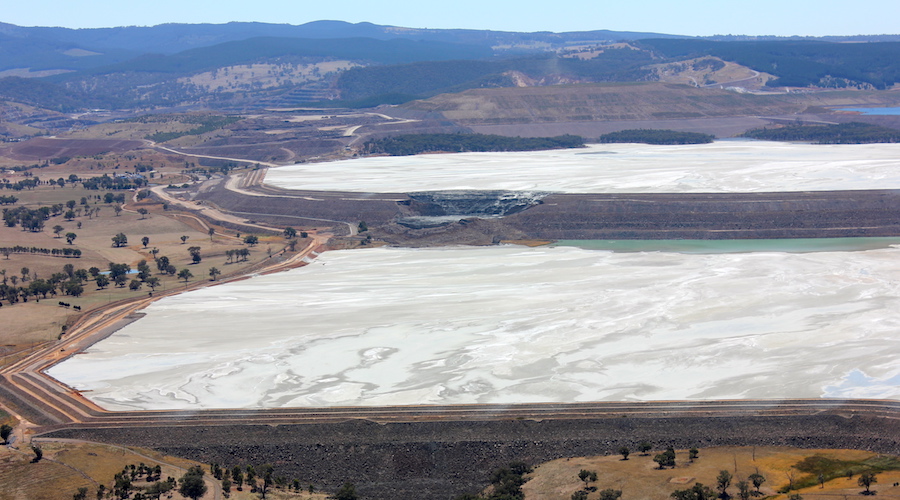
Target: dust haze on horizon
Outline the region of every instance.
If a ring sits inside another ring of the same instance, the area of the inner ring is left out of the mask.
[[[410,28],[469,29],[526,32],[546,31],[557,32],[602,30],[648,32],[695,36],[725,35],[830,36],[900,34],[896,21],[900,16],[900,3],[895,0],[874,0],[853,8],[836,0],[779,2],[766,0],[743,4],[702,0],[688,0],[677,3],[660,0],[640,0],[629,2],[574,0],[549,8],[538,2],[523,3],[504,0],[490,3],[462,0],[452,3],[424,4],[410,0],[395,0],[375,3],[362,0],[349,0],[339,3],[289,2],[285,0],[263,0],[259,2],[223,4],[206,0],[185,3],[172,0],[159,0],[151,10],[140,4],[130,4],[108,0],[90,0],[85,3],[62,2],[58,0],[36,0],[6,5],[0,21],[23,26],[56,26],[72,28],[92,28],[126,26],[150,26],[167,23],[225,23],[234,21],[291,24],[297,25],[319,20],[339,20],[353,23],[364,22]]]

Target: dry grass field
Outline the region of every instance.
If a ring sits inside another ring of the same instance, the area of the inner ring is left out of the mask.
[[[114,476],[126,466],[144,464],[151,466],[161,465],[163,481],[168,477],[180,478],[190,466],[201,465],[206,472],[205,478],[213,480],[208,465],[176,457],[167,456],[151,450],[116,446],[97,443],[69,442],[39,442],[44,458],[37,463],[33,463],[34,454],[27,446],[16,449],[5,447],[0,448],[0,500],[46,500],[69,499],[81,487],[88,488],[88,498],[94,498],[99,485],[103,484],[108,489],[112,487]],[[276,500],[323,500],[327,495],[323,493],[308,493],[307,484],[303,484],[303,491],[298,493],[275,489],[269,491],[266,497]],[[232,486],[228,497],[235,500],[259,499],[259,493],[251,493],[246,484],[241,492]],[[149,483],[138,478],[133,484],[138,487],[146,487]],[[210,486],[204,499],[216,498]],[[167,497],[178,500],[184,498],[175,491]]]
[[[623,491],[622,499],[668,499],[674,490],[691,488],[696,481],[715,489],[717,476],[721,470],[726,470],[734,476],[728,491],[733,498],[739,498],[736,483],[757,472],[767,479],[760,489],[766,499],[785,499],[787,495],[776,492],[787,485],[792,477],[796,484],[810,476],[793,468],[806,457],[819,456],[851,461],[861,461],[878,456],[869,452],[853,450],[807,450],[771,447],[701,448],[698,458],[692,463],[688,460],[688,450],[677,450],[676,467],[659,470],[652,457],[663,450],[655,450],[645,457],[635,452],[624,462],[621,456],[581,457],[555,460],[538,466],[522,488],[528,500],[568,500],[572,494],[585,486],[578,476],[580,470],[596,471],[599,479],[590,485],[600,490],[609,488]],[[841,477],[827,481],[822,488],[818,483],[798,490],[804,499],[859,497],[859,492],[863,490],[857,483],[858,476],[851,479]],[[878,492],[878,498],[900,498],[900,488],[892,485],[900,480],[900,469],[877,474],[877,484],[872,488]],[[599,492],[589,494],[589,499],[599,498]],[[893,457],[895,464],[900,464],[900,459]]]
[[[88,197],[92,206],[101,208],[99,214],[92,217],[82,215],[68,221],[61,216],[50,217],[41,232],[25,232],[19,227],[0,226],[0,247],[79,248],[82,252],[81,258],[68,258],[26,253],[14,253],[0,257],[0,270],[5,270],[9,282],[14,275],[17,286],[22,286],[37,278],[48,279],[52,274],[62,272],[65,264],[72,264],[76,270],[94,267],[106,272],[110,262],[127,264],[134,270],[141,259],[148,262],[155,277],[160,279],[159,291],[178,289],[199,281],[210,281],[209,268],[217,267],[223,276],[240,272],[268,257],[268,251],[279,252],[284,245],[283,238],[260,235],[260,244],[252,248],[250,259],[245,262],[228,262],[226,251],[247,247],[234,231],[216,227],[216,234],[211,237],[207,228],[195,219],[172,210],[164,210],[162,204],[149,201],[137,203],[132,200],[133,192],[127,192],[128,200],[118,216],[112,205],[97,200],[93,197],[104,192],[81,189],[41,187],[32,191],[15,192],[20,205],[34,208]],[[150,289],[142,285],[138,290],[112,285],[100,290],[92,280],[84,284],[84,294],[79,297],[63,295],[9,304],[8,300],[0,301],[0,324],[5,325],[0,334],[0,350],[4,355],[3,362],[10,362],[17,357],[9,355],[57,338],[65,324],[71,324],[79,312],[59,306],[60,300],[82,308],[82,313],[111,301],[147,295]],[[158,256],[166,256],[178,270],[187,269],[194,275],[186,282],[176,276],[158,273],[151,250],[158,249]],[[124,233],[128,239],[128,244],[118,248],[113,247],[112,236]],[[194,246],[200,247],[201,262],[195,265],[188,249]],[[70,246],[64,236],[71,232],[78,235]],[[27,281],[22,281],[22,268],[28,268]],[[58,225],[63,228],[58,237],[54,234],[53,228]],[[144,207],[150,212],[143,216],[135,211]],[[144,237],[150,238],[146,248],[141,242]]]

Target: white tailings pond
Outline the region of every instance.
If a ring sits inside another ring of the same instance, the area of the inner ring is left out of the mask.
[[[178,409],[351,405],[379,405],[681,399],[829,397],[900,398],[900,249],[890,248],[853,252],[708,254],[700,255],[654,252],[616,253],[567,247],[509,248],[379,249],[326,252],[305,268],[196,291],[159,301],[145,311],[149,314],[83,353],[49,371],[107,409]]]
[[[569,247],[514,247],[328,251],[304,268],[199,290],[158,301],[146,310],[147,316],[48,372],[108,409],[174,409],[686,399],[836,397],[900,399],[900,249],[881,242],[856,252],[829,243],[813,253],[790,253],[763,246],[750,253],[678,253],[665,247],[618,253]],[[573,192],[715,192],[900,188],[900,145],[829,146],[727,141],[701,146],[605,145],[576,150],[523,153],[435,155],[300,165],[269,170],[267,182],[288,188],[388,192],[448,189],[495,189]],[[817,244],[806,241],[798,251],[814,250]]]
[[[358,191],[387,193],[462,189],[540,191],[572,193],[723,192],[748,192],[900,188],[900,144],[850,145],[817,145],[735,140],[701,145],[675,146],[652,146],[632,144],[612,144],[592,145],[586,148],[533,152],[437,154],[419,156],[366,158],[327,163],[309,163],[271,169],[266,173],[266,183],[289,189]]]

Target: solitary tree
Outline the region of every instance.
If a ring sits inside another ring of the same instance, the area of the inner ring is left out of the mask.
[[[628,460],[628,457],[630,453],[630,451],[628,447],[623,446],[619,449],[619,453],[621,454],[623,458],[622,460]]]
[[[652,445],[648,442],[644,441],[639,444],[638,449],[643,456],[646,456],[651,449],[652,449]]]
[[[60,225],[56,225],[52,228],[56,238],[59,238],[62,231],[64,231],[64,227]]]
[[[217,277],[222,272],[215,267],[211,267],[209,270],[209,274],[212,280],[215,281]]]
[[[243,238],[244,243],[253,246],[257,244],[258,244],[259,238],[255,235],[248,235]]]
[[[122,211],[123,210],[122,205],[117,203],[113,205],[113,209],[115,213],[116,216],[119,216]]]
[[[858,479],[858,485],[865,488],[864,495],[869,495],[873,494],[870,490],[871,485],[877,483],[877,479],[875,473],[869,472],[863,472]]]
[[[183,235],[180,237],[182,244],[185,244],[188,238],[190,237],[187,235]]]
[[[696,448],[691,448],[689,451],[689,459],[692,463],[697,457],[698,459],[699,452],[700,451]]]
[[[297,234],[297,232],[294,228],[290,227],[286,227],[283,232],[285,238],[288,239],[295,238]]]
[[[148,236],[144,236],[141,238],[141,242],[144,248],[146,248],[148,245],[150,241],[150,239]]]
[[[140,219],[144,219],[145,217],[149,212],[147,209],[142,207],[137,210],[137,212],[141,215]]]
[[[33,463],[37,463],[41,460],[43,456],[43,452],[40,446],[33,444],[32,443],[31,448],[35,456],[32,461]]]
[[[68,232],[65,236],[67,241],[67,244],[71,244],[70,245],[74,242],[77,237],[76,233],[72,232]]]

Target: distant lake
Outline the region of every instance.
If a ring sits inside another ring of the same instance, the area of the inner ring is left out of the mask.
[[[842,108],[837,111],[844,111],[857,112],[866,115],[900,115],[900,107],[884,107],[882,108]]]
[[[592,250],[607,250],[615,252],[667,252],[687,254],[716,254],[762,252],[778,252],[793,253],[861,251],[888,248],[893,245],[900,245],[900,238],[892,237],[864,237],[860,238],[817,238],[771,239],[707,240],[559,240],[554,246],[569,246]]]

